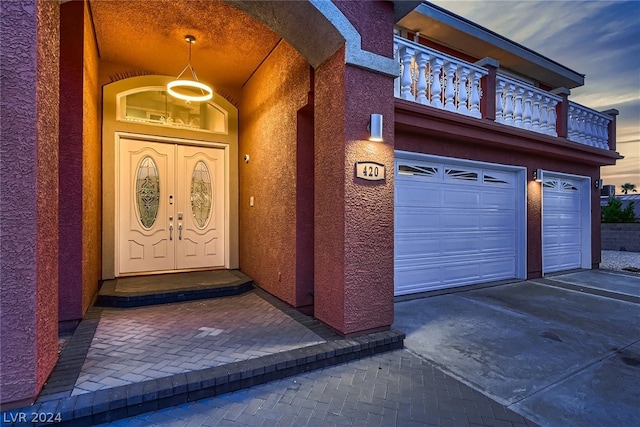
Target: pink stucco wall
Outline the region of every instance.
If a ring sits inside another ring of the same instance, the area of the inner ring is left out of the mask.
[[[388,328],[393,321],[393,173],[393,78],[344,64],[344,50],[340,50],[317,69],[315,98],[316,102],[315,127],[316,136],[315,227],[315,316],[344,335],[350,335],[372,330]],[[355,165],[356,161],[374,161],[384,164],[388,172],[385,180],[372,183],[355,178]],[[371,113],[382,114],[385,119],[383,143],[368,141],[367,127]]]
[[[297,112],[297,152],[296,161],[297,165],[296,184],[296,305],[299,309],[307,314],[313,314],[314,274],[314,169],[314,141],[313,98],[311,94],[308,104]]]
[[[82,177],[83,89],[83,39],[84,25],[80,25],[83,21],[83,2],[74,1],[61,4],[60,25],[61,29],[60,38],[60,108],[65,113],[59,129],[59,151],[60,187],[59,208],[60,212],[59,223],[59,277],[59,317],[60,321],[82,318],[82,300],[81,296],[82,278],[82,215],[83,193]]]
[[[345,64],[345,50],[341,49],[316,69],[315,90],[315,299],[314,313],[316,317],[344,335],[355,335],[368,331],[389,328],[393,321],[393,158],[394,142],[393,77]],[[362,36],[362,49],[392,58],[393,6],[390,2],[359,2],[338,1],[334,2]],[[369,182],[355,178],[355,163],[359,161],[374,161],[384,164],[387,171],[385,181]],[[383,115],[384,129],[384,142],[369,142],[367,128],[370,118],[373,113]]]
[[[394,258],[394,135],[393,112],[393,78],[354,67],[346,67],[346,102],[347,110],[345,122],[347,144],[345,193],[346,197],[345,215],[347,222],[345,233],[345,293],[346,297],[345,332],[354,333],[375,329],[383,329],[393,324]],[[384,164],[387,172],[385,181],[368,182],[354,178],[354,166],[357,161],[374,161]],[[384,122],[384,142],[369,142],[367,128],[371,113],[383,114]]]
[[[255,280],[257,284],[293,306],[308,305],[310,296],[296,291],[297,284],[306,282],[300,275],[301,271],[295,267],[306,260],[298,258],[297,247],[298,236],[296,222],[298,215],[296,203],[298,195],[297,177],[298,135],[298,111],[307,105],[310,86],[310,65],[289,45],[282,40],[244,86],[239,109],[240,132],[239,136],[240,226],[240,268]],[[242,159],[247,154],[251,160],[246,164]],[[254,197],[254,206],[250,207],[250,197]],[[304,179],[312,179],[312,174]]]
[[[61,249],[59,253],[60,277],[59,288],[60,298],[59,311],[60,321],[77,320],[81,318],[95,295],[100,274],[100,205],[101,149],[99,135],[99,88],[97,80],[98,66],[97,50],[87,6],[84,2],[75,1],[61,4],[61,19],[60,103],[63,114],[59,130],[60,148],[59,158],[60,176],[60,195],[59,199],[60,221],[59,236]]]
[[[2,234],[1,291],[1,328],[2,350],[0,358],[0,399],[4,409],[34,400],[57,360],[57,348],[58,208],[58,88],[59,2],[44,1],[0,2],[2,25],[0,31],[3,46],[12,46],[2,51],[0,92],[2,92],[1,105],[4,119],[0,125],[2,134],[0,175],[2,184],[0,200],[0,230]]]
[[[83,82],[83,104],[82,108],[83,120],[83,157],[82,180],[83,184],[82,231],[83,236],[82,247],[82,316],[86,312],[98,291],[98,283],[101,277],[102,219],[102,149],[100,133],[101,129],[101,118],[102,88],[98,82],[99,60],[97,43],[88,6],[85,4],[83,12],[84,29],[83,38],[83,63],[84,67]]]
[[[315,106],[315,179],[314,252],[315,268],[314,279],[315,285],[314,316],[339,331],[344,331],[345,299],[344,289],[345,267],[345,255],[344,244],[345,220],[344,210],[345,196],[345,146],[344,123],[345,106],[344,99],[344,47],[316,69],[314,94]]]
[[[361,36],[361,46],[363,50],[389,57],[393,57],[393,14],[394,4],[389,1],[380,1],[382,0],[370,1],[334,0],[334,3],[352,24]]]

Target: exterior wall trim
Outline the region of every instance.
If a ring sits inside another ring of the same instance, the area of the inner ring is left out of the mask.
[[[363,50],[361,42],[361,36],[351,22],[333,2],[328,0],[312,0],[292,2],[271,2],[267,7],[265,2],[259,2],[248,0],[224,0],[227,4],[246,13],[278,34],[297,50],[315,69],[327,60],[343,46],[345,46],[345,63],[351,65],[396,78],[399,74],[400,66],[394,59]],[[407,4],[398,13],[402,14]]]
[[[398,77],[400,73],[400,67],[397,61],[393,58],[389,58],[363,50],[361,47],[361,36],[352,24],[333,2],[322,0],[310,0],[310,2],[318,11],[324,15],[331,24],[333,24],[345,40],[346,50],[345,60],[347,64],[394,77]]]
[[[485,120],[470,117],[396,98],[395,103],[395,125],[396,131],[400,130],[415,134],[436,136],[440,139],[449,139],[458,141],[478,143],[505,148],[524,153],[531,153],[563,159],[576,163],[601,166],[608,165],[614,165],[617,160],[623,157],[613,151],[600,149],[573,142],[565,138],[554,137]]]

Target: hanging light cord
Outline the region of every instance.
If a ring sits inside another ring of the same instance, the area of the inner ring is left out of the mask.
[[[189,49],[188,64],[184,67],[180,73],[176,78],[176,80],[180,79],[184,73],[187,69],[190,69],[191,73],[192,76],[195,81],[199,81],[194,68],[193,67],[191,63],[192,61],[192,44],[196,41],[190,41],[192,40],[188,39],[187,40],[189,44]],[[201,92],[204,94],[205,93],[201,88]]]

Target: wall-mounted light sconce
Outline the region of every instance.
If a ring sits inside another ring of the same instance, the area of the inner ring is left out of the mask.
[[[382,142],[383,140],[383,116],[380,114],[371,114],[370,121],[368,126],[369,134],[369,141]]]
[[[594,181],[594,188],[597,189],[602,190],[603,188],[603,181],[602,179],[598,179]]]
[[[535,169],[533,173],[533,180],[537,182],[542,182],[543,178],[543,173],[542,169]]]

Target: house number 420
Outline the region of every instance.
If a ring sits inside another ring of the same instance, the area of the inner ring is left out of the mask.
[[[356,162],[356,177],[362,179],[371,181],[384,180],[385,178],[385,167],[383,164],[375,162]]]

